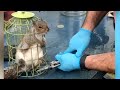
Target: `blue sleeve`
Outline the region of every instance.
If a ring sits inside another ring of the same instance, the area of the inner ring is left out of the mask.
[[[120,11],[117,11],[116,14],[115,28],[115,63],[116,61],[115,66],[115,77],[116,79],[120,79]]]

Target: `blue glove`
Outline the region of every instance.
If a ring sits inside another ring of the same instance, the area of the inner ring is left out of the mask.
[[[120,11],[116,11],[116,15],[115,28],[115,59],[116,57],[115,61],[116,59],[115,64],[115,79],[120,79]]]
[[[67,53],[65,54],[58,54],[54,57],[60,62],[60,66],[58,67],[60,70],[67,71],[71,71],[76,69],[80,69],[80,57],[76,57],[76,55],[71,53]]]
[[[65,53],[69,53],[75,50],[77,50],[76,55],[78,57],[82,56],[82,54],[89,44],[91,37],[91,33],[93,33],[89,30],[88,30],[81,28],[79,32],[72,37],[70,41],[69,46],[64,52]]]

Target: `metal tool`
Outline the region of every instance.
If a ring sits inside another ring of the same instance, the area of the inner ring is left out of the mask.
[[[55,68],[59,66],[60,66],[60,62],[58,61],[54,61],[50,62],[50,64],[43,67],[36,71],[39,72],[46,70]]]
[[[44,66],[38,70],[37,71],[37,72],[41,72],[45,70],[52,69],[57,67],[60,66],[60,62],[56,60],[53,61],[49,63],[51,64],[49,64],[45,66]],[[78,51],[76,50],[72,52],[74,54]]]

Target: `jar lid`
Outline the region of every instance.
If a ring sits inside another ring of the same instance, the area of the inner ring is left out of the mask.
[[[23,11],[19,11],[15,12],[11,14],[13,17],[20,18],[30,18],[34,16],[35,14],[31,12]]]

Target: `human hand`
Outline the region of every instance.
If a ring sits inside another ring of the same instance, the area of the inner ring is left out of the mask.
[[[72,37],[69,43],[69,47],[64,51],[64,55],[66,53],[70,53],[75,50],[77,50],[76,54],[74,54],[78,57],[82,56],[82,55],[84,51],[87,47],[89,44],[91,37],[91,33],[93,33],[89,30],[87,30],[83,28],[81,28],[79,32]]]
[[[60,62],[60,66],[58,68],[61,70],[66,71],[70,71],[78,69],[80,69],[80,57],[76,57],[76,55],[71,53],[67,53],[65,54],[58,54],[54,57]]]

